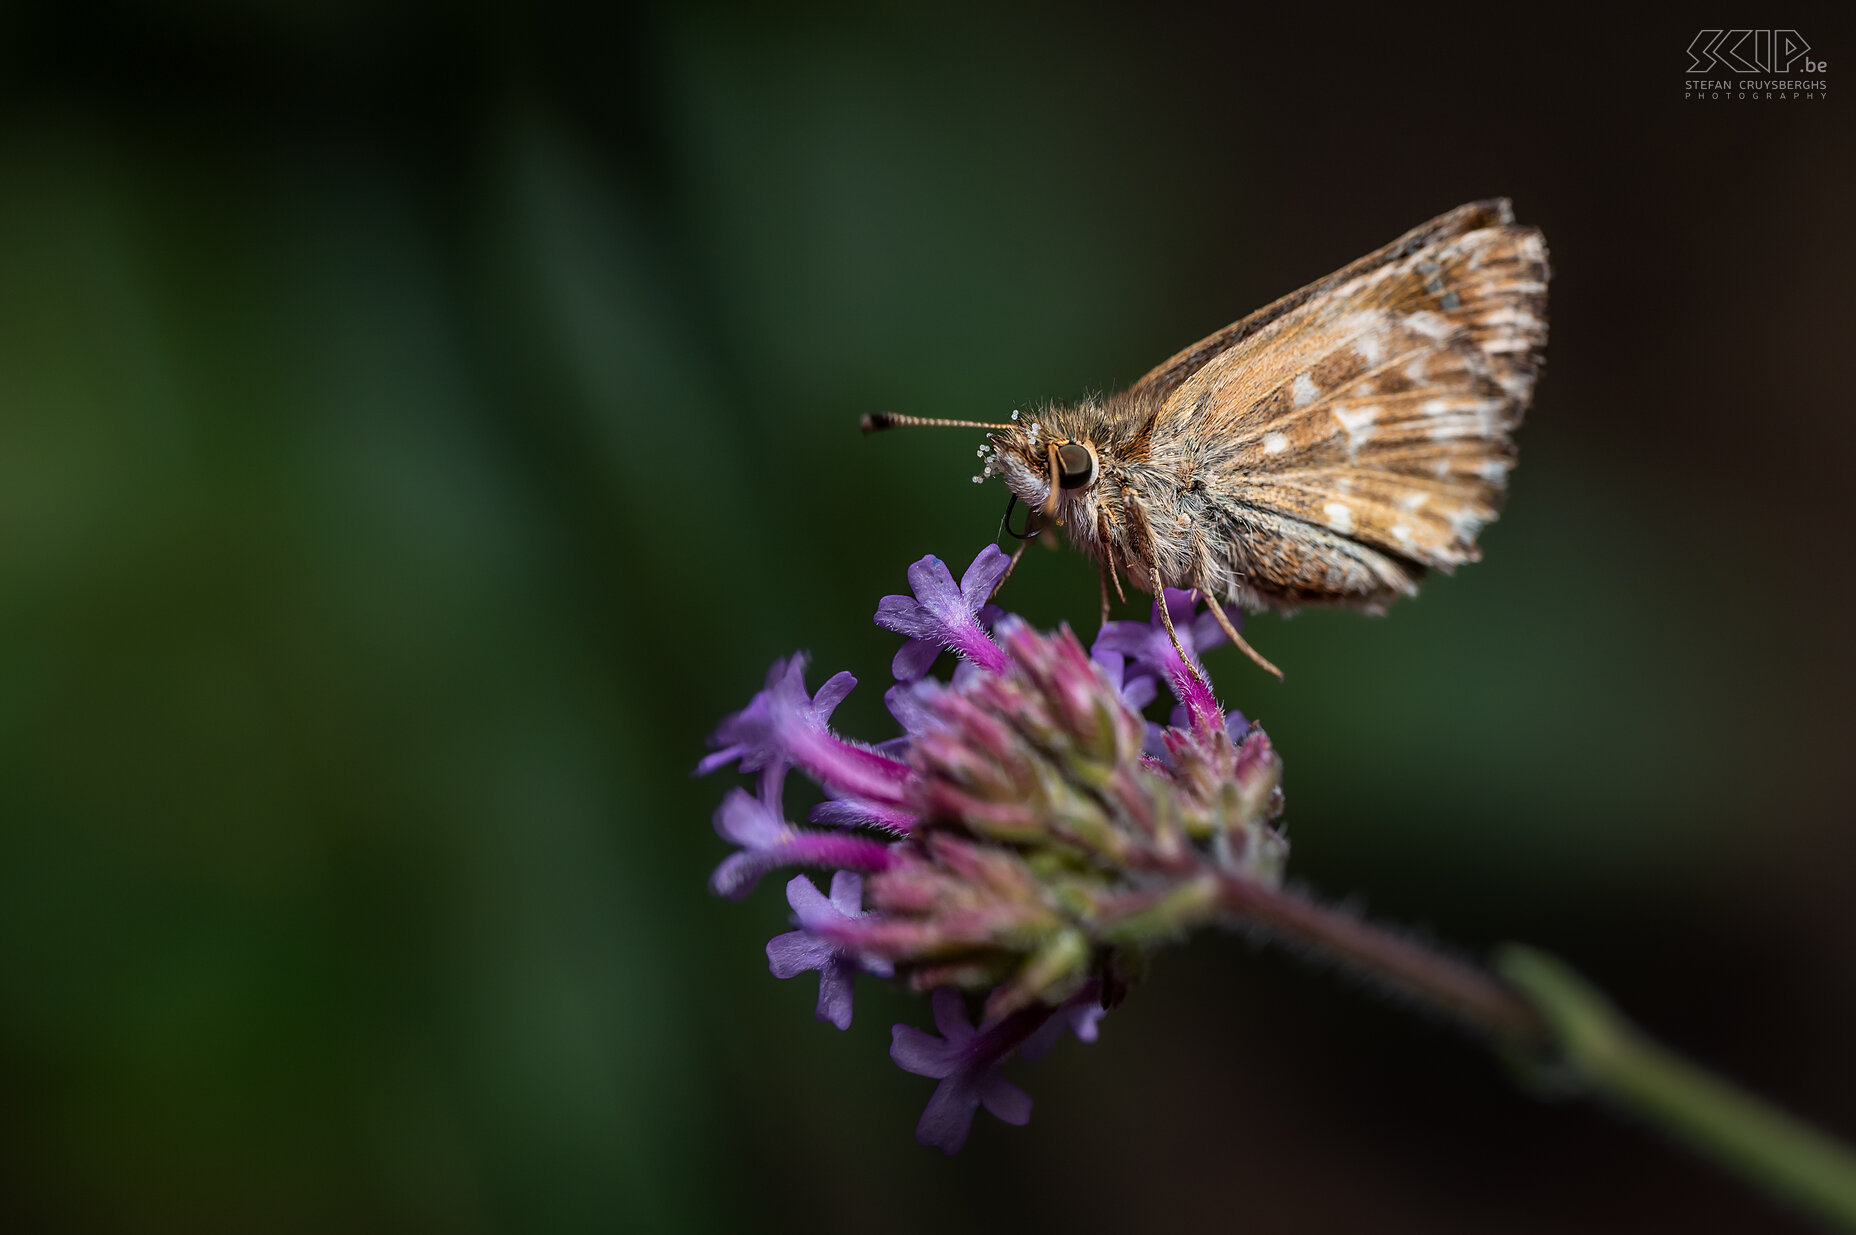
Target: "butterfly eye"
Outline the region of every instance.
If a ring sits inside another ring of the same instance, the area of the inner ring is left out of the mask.
[[[1096,463],[1093,454],[1082,445],[1071,443],[1060,447],[1057,452],[1060,488],[1068,490],[1085,486],[1094,479]]]

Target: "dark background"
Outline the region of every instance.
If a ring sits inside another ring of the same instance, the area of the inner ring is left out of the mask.
[[[1642,27],[1533,7],[1347,15],[1306,5],[1250,12],[810,7],[774,18],[732,8],[199,2],[0,6],[0,1201],[13,1230],[749,1230],[1764,1231],[1798,1226],[1735,1184],[1601,1111],[1538,1103],[1451,1033],[1231,937],[1166,954],[1100,1039],[1013,1071],[1038,1100],[1028,1129],[980,1118],[965,1153],[948,1161],[910,1139],[930,1084],[888,1063],[888,1026],[927,1009],[869,984],[848,1035],[812,1022],[812,983],[770,979],[761,946],[786,920],[775,882],[741,906],[706,895],[722,781],[688,779],[708,730],[795,647],[865,681],[838,715],[850,734],[890,736],[879,698],[895,643],[868,616],[923,552],[963,563],[995,533],[1001,490],[972,486],[974,432],[858,438],[861,411],[980,417],[1126,382],[1177,348],[1465,199],[1505,193],[1553,247],[1553,341],[1506,517],[1482,537],[1488,559],[1376,621],[1339,613],[1255,621],[1252,639],[1289,673],[1280,687],[1226,648],[1209,659],[1225,698],[1268,726],[1285,758],[1294,873],[1312,886],[1474,949],[1513,937],[1557,950],[1663,1037],[1846,1136],[1856,1136],[1856,847],[1851,825],[1852,179],[1856,153],[1846,102],[1683,102],[1691,21]],[[1094,626],[1094,573],[1070,552],[1029,557],[1005,597],[1033,620]],[[1845,17],[1787,8],[1839,91],[1849,88]]]

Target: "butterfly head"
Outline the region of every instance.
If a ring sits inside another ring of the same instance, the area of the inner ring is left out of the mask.
[[[999,474],[1018,499],[1051,520],[1062,522],[1066,508],[1088,496],[1095,484],[1102,464],[1095,445],[1079,432],[1064,425],[1060,410],[1036,420],[1023,420],[989,436],[993,448],[987,467],[988,474]]]
[[[966,427],[988,429],[988,446],[979,452],[987,460],[976,483],[998,474],[1017,498],[1052,521],[1063,523],[1067,507],[1089,500],[1103,461],[1088,430],[1091,422],[1088,408],[1050,408],[1027,416],[1015,411],[1011,423],[921,418],[890,413],[867,414],[861,422],[865,433],[900,427]]]

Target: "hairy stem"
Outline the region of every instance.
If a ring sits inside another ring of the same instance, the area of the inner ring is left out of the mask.
[[[1371,981],[1387,985],[1482,1034],[1521,1045],[1544,1045],[1550,1033],[1547,1021],[1518,993],[1487,971],[1337,909],[1241,875],[1219,874],[1219,901],[1227,915],[1241,924],[1261,928],[1272,936],[1340,964]]]
[[[1654,1043],[1620,1016],[1600,994],[1556,960],[1512,944],[1497,956],[1501,977],[1334,908],[1239,875],[1218,874],[1218,901],[1226,916],[1407,995],[1486,1037],[1497,1048],[1569,1075],[1593,1096],[1682,1143],[1777,1198],[1845,1230],[1856,1231],[1856,1151]]]

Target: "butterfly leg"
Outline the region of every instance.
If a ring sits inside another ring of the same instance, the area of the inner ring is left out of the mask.
[[[1109,622],[1110,608],[1108,593],[1111,580],[1116,594],[1124,605],[1128,602],[1114,563],[1114,522],[1109,512],[1108,506],[1105,502],[1098,510],[1097,523],[1097,542],[1100,547],[1101,625],[1105,625]]]
[[[1165,598],[1163,581],[1157,566],[1150,566],[1154,594],[1158,599],[1157,606],[1164,626],[1175,651],[1190,673],[1209,691],[1211,685],[1186,653],[1177,636]]]
[[[1254,649],[1237,630],[1224,610],[1223,606],[1209,589],[1201,588],[1207,598],[1210,610],[1227,636],[1232,640],[1233,644],[1245,653],[1255,663],[1280,681],[1284,679],[1283,672]]]

